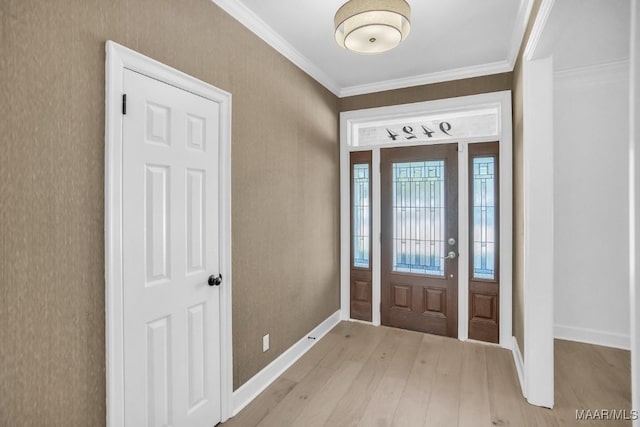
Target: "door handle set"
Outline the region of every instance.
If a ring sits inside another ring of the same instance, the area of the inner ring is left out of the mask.
[[[457,255],[456,252],[452,251],[449,251],[447,255],[448,256],[442,257],[440,258],[445,259],[449,259],[451,260],[456,259]]]
[[[449,251],[447,255],[445,257],[441,257],[441,259],[447,259],[452,260],[457,258],[457,255],[455,251]],[[449,237],[447,241],[448,245],[450,246],[454,246],[456,243],[456,239],[453,237]]]
[[[208,281],[208,285],[211,286],[218,286],[220,285],[222,281],[222,277],[219,273],[217,277],[213,275],[209,276]]]

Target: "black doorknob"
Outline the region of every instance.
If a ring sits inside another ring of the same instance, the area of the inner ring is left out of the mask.
[[[222,277],[220,273],[217,277],[213,275],[212,275],[208,278],[208,282],[209,286],[218,286],[220,285],[222,281]]]

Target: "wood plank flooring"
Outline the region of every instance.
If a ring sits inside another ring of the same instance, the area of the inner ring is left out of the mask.
[[[555,344],[556,384],[555,408],[550,410],[529,405],[522,396],[511,352],[498,347],[386,327],[376,327],[354,322],[341,322],[298,361],[235,417],[222,425],[231,427],[274,426],[282,427],[291,426],[420,426],[558,426],[631,425],[630,421],[576,421],[576,409],[630,409],[630,356],[628,351],[558,340]]]

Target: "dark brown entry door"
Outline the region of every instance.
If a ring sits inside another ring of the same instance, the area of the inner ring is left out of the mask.
[[[457,143],[425,146],[381,149],[381,222],[382,228],[381,245],[382,276],[381,281],[381,323],[385,325],[453,337],[457,337],[458,261],[458,186]]]

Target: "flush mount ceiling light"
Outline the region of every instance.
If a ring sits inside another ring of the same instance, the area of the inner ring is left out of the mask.
[[[339,45],[353,52],[367,55],[381,53],[394,48],[407,37],[410,29],[410,5],[404,0],[350,0],[337,11],[334,19],[336,40]]]

